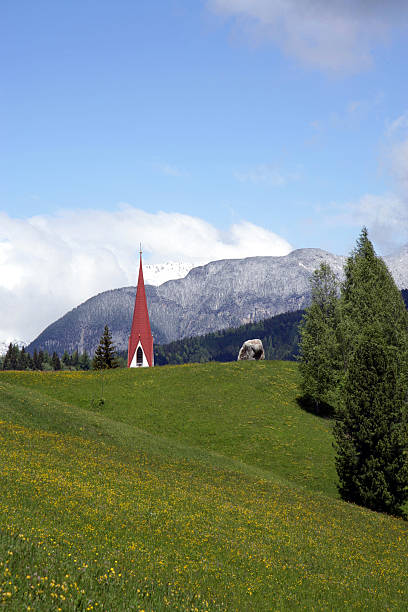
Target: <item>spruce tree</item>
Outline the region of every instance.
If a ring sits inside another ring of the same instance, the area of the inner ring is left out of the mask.
[[[33,364],[33,369],[36,370],[40,369],[39,364],[37,349],[34,349],[32,360]]]
[[[402,361],[407,359],[408,351],[408,314],[400,292],[395,283],[384,261],[376,255],[372,244],[368,237],[367,229],[363,228],[354,251],[348,259],[345,268],[345,280],[342,286],[341,297],[341,326],[342,348],[344,364],[346,371],[348,362],[360,341],[367,333],[366,328],[376,323],[381,331],[385,344],[395,347],[398,351],[402,366]],[[404,363],[402,370],[406,368],[408,364]]]
[[[62,363],[64,366],[68,366],[71,365],[71,359],[67,351],[68,350],[65,350],[61,359]]]
[[[33,364],[33,360],[29,352],[26,353],[27,359],[27,367],[29,370],[33,370],[34,368]]]
[[[335,445],[337,450],[336,465],[339,478],[339,491],[344,500],[362,505],[377,511],[400,514],[403,503],[408,499],[408,474],[407,411],[406,392],[399,374],[399,357],[394,348],[385,345],[383,331],[377,326],[366,326],[365,334],[361,339],[351,358],[344,384],[344,401],[334,428]]]
[[[92,363],[93,369],[107,369],[119,367],[116,360],[115,349],[113,345],[112,340],[111,334],[107,325],[105,325],[104,332],[101,338],[98,346],[95,352],[94,358]]]
[[[51,364],[54,370],[56,371],[61,370],[61,362],[59,357],[58,355],[54,350],[51,360]]]
[[[91,361],[89,356],[86,350],[84,350],[79,359],[79,368],[82,370],[89,370],[91,366]]]
[[[336,275],[327,263],[322,263],[311,277],[311,285],[312,301],[304,316],[300,326],[300,335],[299,354],[302,391],[305,399],[314,404],[314,409],[318,413],[326,403],[333,406],[336,402],[336,396],[341,366],[339,361],[340,353],[338,333],[339,321],[338,286]]]
[[[3,370],[17,370],[18,368],[19,350],[18,345],[14,345],[10,343],[6,354],[4,359],[3,366]]]
[[[8,349],[4,357],[3,364],[3,370],[8,370],[12,369],[10,366],[11,357],[13,348],[13,344],[10,342]]]
[[[21,370],[26,370],[28,367],[28,355],[25,351],[24,347],[23,346],[20,352],[19,351],[18,364],[18,369]]]
[[[408,444],[406,424],[407,414],[408,330],[408,315],[400,293],[384,262],[376,254],[364,227],[355,248],[347,262],[341,296],[341,341],[344,369],[341,404],[338,408],[338,418],[334,430],[337,451],[336,464],[339,480],[339,490],[344,499],[367,506],[376,510],[398,513],[408,492],[407,454]]]
[[[79,359],[78,350],[76,350],[72,353],[70,361],[72,366],[73,366],[77,369],[79,363]]]

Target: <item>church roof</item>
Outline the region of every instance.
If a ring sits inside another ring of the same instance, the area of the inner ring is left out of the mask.
[[[140,341],[147,360],[151,367],[153,364],[153,339],[151,331],[147,305],[143,274],[142,261],[141,252],[140,254],[140,261],[138,282],[134,310],[131,331],[129,339],[128,354],[128,368],[132,360],[139,342]]]

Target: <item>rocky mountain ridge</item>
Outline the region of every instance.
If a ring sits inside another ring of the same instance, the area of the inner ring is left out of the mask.
[[[256,320],[264,319],[280,313],[304,309],[310,301],[310,275],[325,260],[341,279],[346,258],[318,249],[297,249],[284,257],[251,257],[243,259],[215,261],[192,269],[184,278],[168,281],[158,286],[145,285],[153,336],[157,344],[240,325]],[[125,287],[101,293],[91,298],[46,328],[28,347],[30,351],[41,348],[61,353],[65,350],[71,352],[76,349],[93,353],[106,323],[110,327],[115,345],[120,350],[126,350],[133,311],[136,287]],[[399,287],[408,288],[408,247],[394,255],[384,258]]]
[[[166,261],[168,262],[151,264],[148,263],[143,265],[145,283],[156,286],[162,284],[170,279],[177,279],[185,277],[195,264],[186,262]]]

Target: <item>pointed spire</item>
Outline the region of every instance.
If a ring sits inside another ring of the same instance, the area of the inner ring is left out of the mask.
[[[140,243],[140,258],[138,282],[133,317],[128,349],[128,368],[135,360],[135,354],[140,346],[149,366],[153,366],[153,339],[150,326],[144,283],[142,261],[142,249]]]

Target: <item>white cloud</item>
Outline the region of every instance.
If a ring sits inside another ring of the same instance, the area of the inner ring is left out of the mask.
[[[341,130],[355,128],[356,124],[369,119],[373,112],[383,104],[384,98],[384,94],[380,91],[366,98],[351,100],[342,108],[336,111],[332,111],[325,116],[315,120],[310,123],[311,127],[321,134],[326,131],[333,129]]]
[[[162,164],[158,164],[158,168],[160,172],[166,176],[177,177],[183,177],[188,176],[188,173],[174,164],[164,163]]]
[[[387,147],[388,163],[389,169],[396,183],[396,190],[405,200],[408,207],[408,110],[390,123],[386,132],[388,138]]]
[[[399,130],[407,130],[408,128],[408,111],[407,111],[401,115],[394,120],[390,123],[387,129],[387,134],[388,136],[392,136],[399,132],[401,131]]]
[[[392,193],[379,195],[366,194],[357,201],[343,204],[333,204],[325,210],[327,223],[331,226],[352,226],[358,228],[366,225],[372,238],[384,251],[388,252],[408,239],[408,206],[406,201]]]
[[[350,226],[357,227],[367,226],[372,237],[385,251],[389,251],[403,243],[408,241],[408,111],[389,123],[385,131],[386,141],[385,166],[390,176],[393,180],[393,190],[383,194],[366,194],[356,201],[339,204],[333,203],[322,210],[326,222],[330,225]]]
[[[398,184],[398,189],[406,199],[406,204],[408,208],[408,139],[406,139],[394,145],[391,152],[391,164],[392,172]]]
[[[145,262],[184,261],[200,265],[212,260],[260,255],[284,255],[291,251],[291,246],[282,238],[268,230],[245,221],[233,225],[226,233],[199,218],[176,213],[159,212],[152,214],[125,204],[112,211],[89,210],[81,211],[64,211],[58,214],[38,216],[27,219],[17,219],[0,212],[0,340],[5,341],[14,338],[30,341],[48,325],[64,313],[98,292],[117,287],[135,284],[137,280],[139,241],[143,246]]]
[[[386,227],[394,231],[404,228],[408,231],[408,208],[403,200],[391,193],[389,194],[379,195],[367,194],[362,197],[355,203],[349,203],[344,206],[344,212],[336,218],[339,220],[349,221],[356,225],[369,225],[376,228],[381,229]]]
[[[235,172],[234,177],[241,182],[249,182],[255,184],[266,183],[273,186],[284,186],[287,182],[299,179],[299,173],[292,173],[282,174],[274,165],[268,164],[261,164],[253,168],[242,172]]]
[[[355,72],[371,65],[373,48],[380,42],[386,41],[392,29],[407,24],[408,8],[406,0],[329,0],[208,0],[207,7],[218,14],[234,17],[241,28],[257,39],[270,39],[286,53],[295,57],[308,65],[326,70]]]

